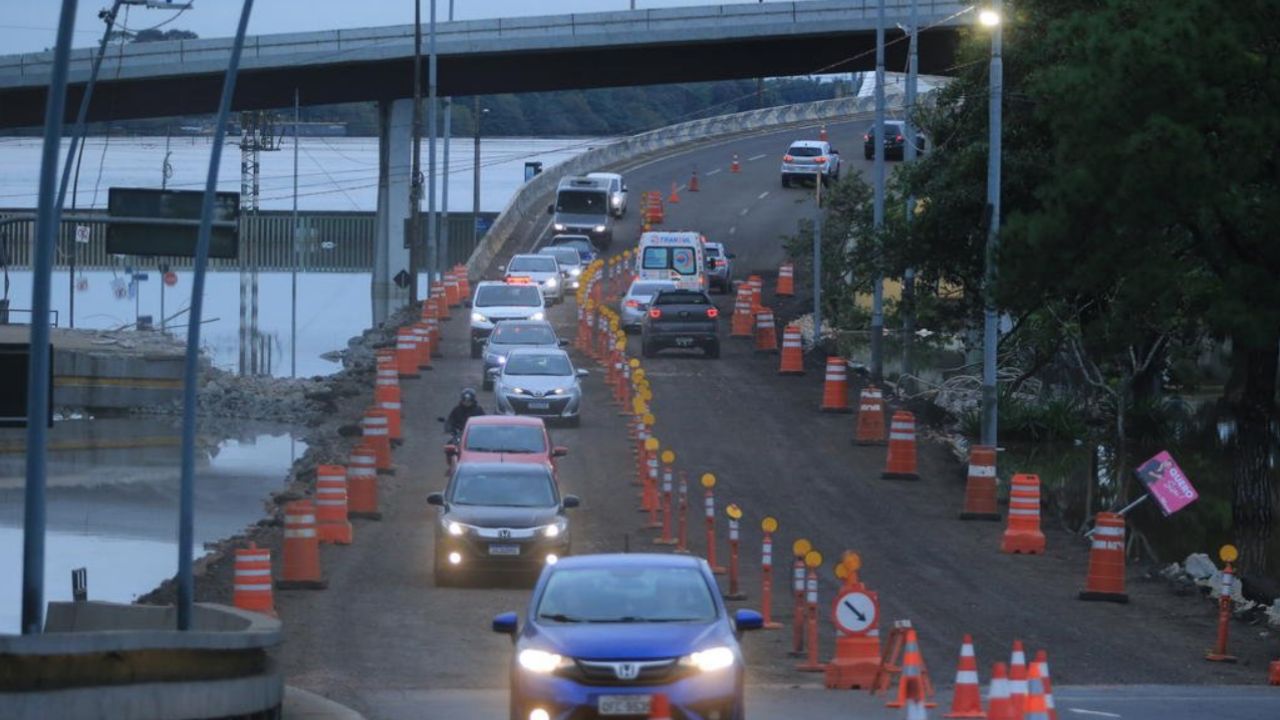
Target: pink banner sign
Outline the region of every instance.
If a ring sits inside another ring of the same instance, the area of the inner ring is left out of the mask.
[[[1186,475],[1167,451],[1162,451],[1140,465],[1135,472],[1166,516],[1172,515],[1198,499],[1198,494]]]

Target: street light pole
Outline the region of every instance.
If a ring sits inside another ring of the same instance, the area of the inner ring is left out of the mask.
[[[873,225],[877,244],[884,222],[885,185],[884,133],[885,113],[885,0],[879,0],[878,5],[876,31],[876,63],[874,149],[874,186]],[[883,376],[883,277],[878,260],[873,283],[873,302],[870,344],[872,383],[881,384]]]
[[[436,230],[439,245],[443,248],[447,263],[450,247],[449,236],[449,196],[450,174],[450,158],[452,106],[452,97],[446,97],[442,99],[443,116],[443,151],[441,176],[442,180],[441,193],[441,205],[440,220],[437,221]],[[448,11],[448,21],[452,22],[454,18],[454,0],[449,0]]]
[[[428,152],[428,212],[429,216],[427,245],[428,255],[428,289],[436,280],[439,253],[437,229],[436,182],[437,169],[436,162],[437,118],[437,74],[438,62],[436,46],[437,28],[436,0],[430,0],[429,36],[428,89],[428,135],[429,139]],[[416,288],[417,280],[416,276],[412,282]]]
[[[915,162],[917,157],[916,134],[913,117],[917,95],[918,65],[918,0],[911,0],[909,26],[909,53],[908,72],[905,99],[906,108],[904,126],[904,161],[909,164]],[[902,366],[900,384],[907,393],[915,391],[914,379],[913,347],[915,324],[915,269],[907,266],[903,274],[901,314],[902,328]],[[916,200],[914,195],[909,195],[906,201],[905,222],[909,233],[915,211]]]
[[[410,204],[410,236],[408,244],[410,252],[410,274],[412,278],[409,289],[411,303],[416,303],[418,299],[417,286],[422,263],[421,230],[421,200],[422,190],[420,161],[422,113],[421,92],[421,0],[415,0],[414,17],[414,41],[412,141]]]
[[[472,250],[478,245],[479,237],[478,221],[480,212],[480,196],[481,135],[482,119],[489,109],[481,109],[480,96],[475,96],[474,101],[473,115],[474,135],[473,182],[473,209],[472,232]]]
[[[998,249],[1000,220],[1001,178],[1002,95],[1003,89],[1002,42],[1003,0],[993,0],[991,10],[981,12],[980,20],[991,29],[990,89],[989,96],[989,150],[987,180],[987,234],[985,246],[984,301],[984,323],[981,444],[993,447],[997,445],[998,410],[997,373],[997,313],[995,303],[996,257]]]

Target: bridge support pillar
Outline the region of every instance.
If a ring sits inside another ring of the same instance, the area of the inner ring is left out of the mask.
[[[375,235],[374,262],[371,288],[373,325],[377,325],[410,301],[409,286],[399,287],[394,279],[403,270],[407,275],[410,271],[410,253],[405,242],[406,223],[410,215],[412,99],[379,102],[379,172]]]

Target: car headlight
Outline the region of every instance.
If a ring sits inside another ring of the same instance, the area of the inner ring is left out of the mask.
[[[601,233],[605,232],[607,228],[606,227],[605,225],[598,225],[594,227],[594,231],[597,233]]]
[[[518,395],[525,395],[529,393],[523,388],[517,387],[513,387],[511,390],[512,393]]]
[[[499,365],[504,365],[508,358],[504,355],[496,355],[494,361]]]
[[[568,391],[564,388],[554,388],[549,394],[556,395],[565,395]]]
[[[545,538],[557,538],[566,530],[567,524],[562,520],[558,520],[558,521],[542,528],[542,533]]]
[[[471,321],[479,323],[484,323],[488,321],[488,320],[482,313],[478,312],[473,312],[471,316]]]
[[[449,534],[453,536],[462,536],[466,531],[466,527],[460,523],[454,522],[448,522],[446,526]]]
[[[518,662],[523,669],[538,674],[549,674],[560,668],[566,667],[573,661],[558,654],[534,649],[524,649],[517,656]]]
[[[530,317],[531,320],[540,321],[545,319],[545,313],[541,311],[532,314]]]
[[[736,658],[732,650],[725,646],[716,646],[703,651],[693,653],[680,659],[679,664],[688,667],[693,667],[702,672],[713,672],[730,667],[736,662]]]
[[[572,267],[569,272],[570,276],[575,277],[580,276],[581,272],[581,267]]]
[[[554,223],[553,227],[556,232],[563,232],[566,228],[565,224],[561,223]]]
[[[553,277],[554,278],[548,278],[545,283],[547,287],[557,287],[558,283],[557,279]]]

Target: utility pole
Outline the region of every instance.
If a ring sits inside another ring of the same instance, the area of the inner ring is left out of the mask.
[[[476,96],[474,100],[473,114],[474,134],[473,185],[473,211],[472,234],[472,251],[477,246],[479,239],[478,219],[480,212],[481,133],[483,116],[487,113],[488,109],[482,109],[480,97]]]
[[[422,178],[420,163],[422,124],[421,67],[421,0],[415,0],[414,25],[413,113],[413,125],[410,200],[410,237],[408,243],[410,251],[410,264],[409,273],[412,278],[409,289],[411,303],[416,303],[418,299],[417,286],[422,264],[421,229],[421,212]]]
[[[905,94],[906,109],[904,127],[904,159],[906,163],[914,163],[917,157],[916,134],[913,118],[917,94],[918,68],[918,0],[911,0],[909,26],[909,57],[907,82]],[[913,353],[915,322],[915,268],[908,267],[904,271],[903,277],[901,310],[902,316],[902,367],[900,384],[907,393],[915,392]],[[916,200],[914,195],[909,195],[906,201],[905,221],[909,234],[915,212]]]
[[[293,167],[292,225],[291,242],[293,266],[291,276],[290,365],[292,378],[297,376],[296,360],[297,356],[297,316],[299,247],[298,243],[299,227],[298,204],[298,184],[300,129],[300,94],[295,87]]]
[[[442,101],[444,118],[443,123],[443,153],[441,175],[441,206],[440,219],[437,223],[437,231],[438,245],[444,249],[444,262],[448,262],[450,246],[449,237],[449,201],[451,126],[452,112],[452,97],[445,97]],[[448,21],[452,22],[454,18],[454,0],[449,0]]]
[[[877,265],[873,285],[873,302],[870,344],[872,382],[882,384],[883,377],[883,279],[878,252],[884,221],[885,187],[884,127],[885,119],[885,0],[879,0],[878,5],[876,33],[876,56],[874,150],[874,188],[873,225],[877,251],[873,253]]]
[[[823,223],[822,194],[822,180],[820,174],[815,181],[815,205],[816,209],[812,245],[813,261],[812,265],[813,279],[813,321],[814,325],[813,342],[814,349],[819,348],[821,342],[823,317],[822,308],[822,227]]]
[[[1002,97],[1003,88],[1002,43],[1003,0],[993,0],[992,9],[979,15],[982,23],[991,29],[990,89],[989,96],[989,150],[987,180],[987,235],[985,247],[983,375],[982,380],[982,421],[981,444],[993,447],[997,447],[998,405],[997,378],[997,313],[995,304],[996,258],[999,243],[1001,183]]]
[[[428,287],[435,282],[439,268],[439,253],[438,236],[434,231],[438,221],[436,202],[436,186],[437,168],[436,163],[437,117],[437,83],[438,61],[436,45],[437,33],[436,10],[437,4],[436,0],[430,0],[428,86],[428,115],[429,135],[428,158],[428,211],[431,221],[428,225],[428,237],[427,241],[429,278]]]

